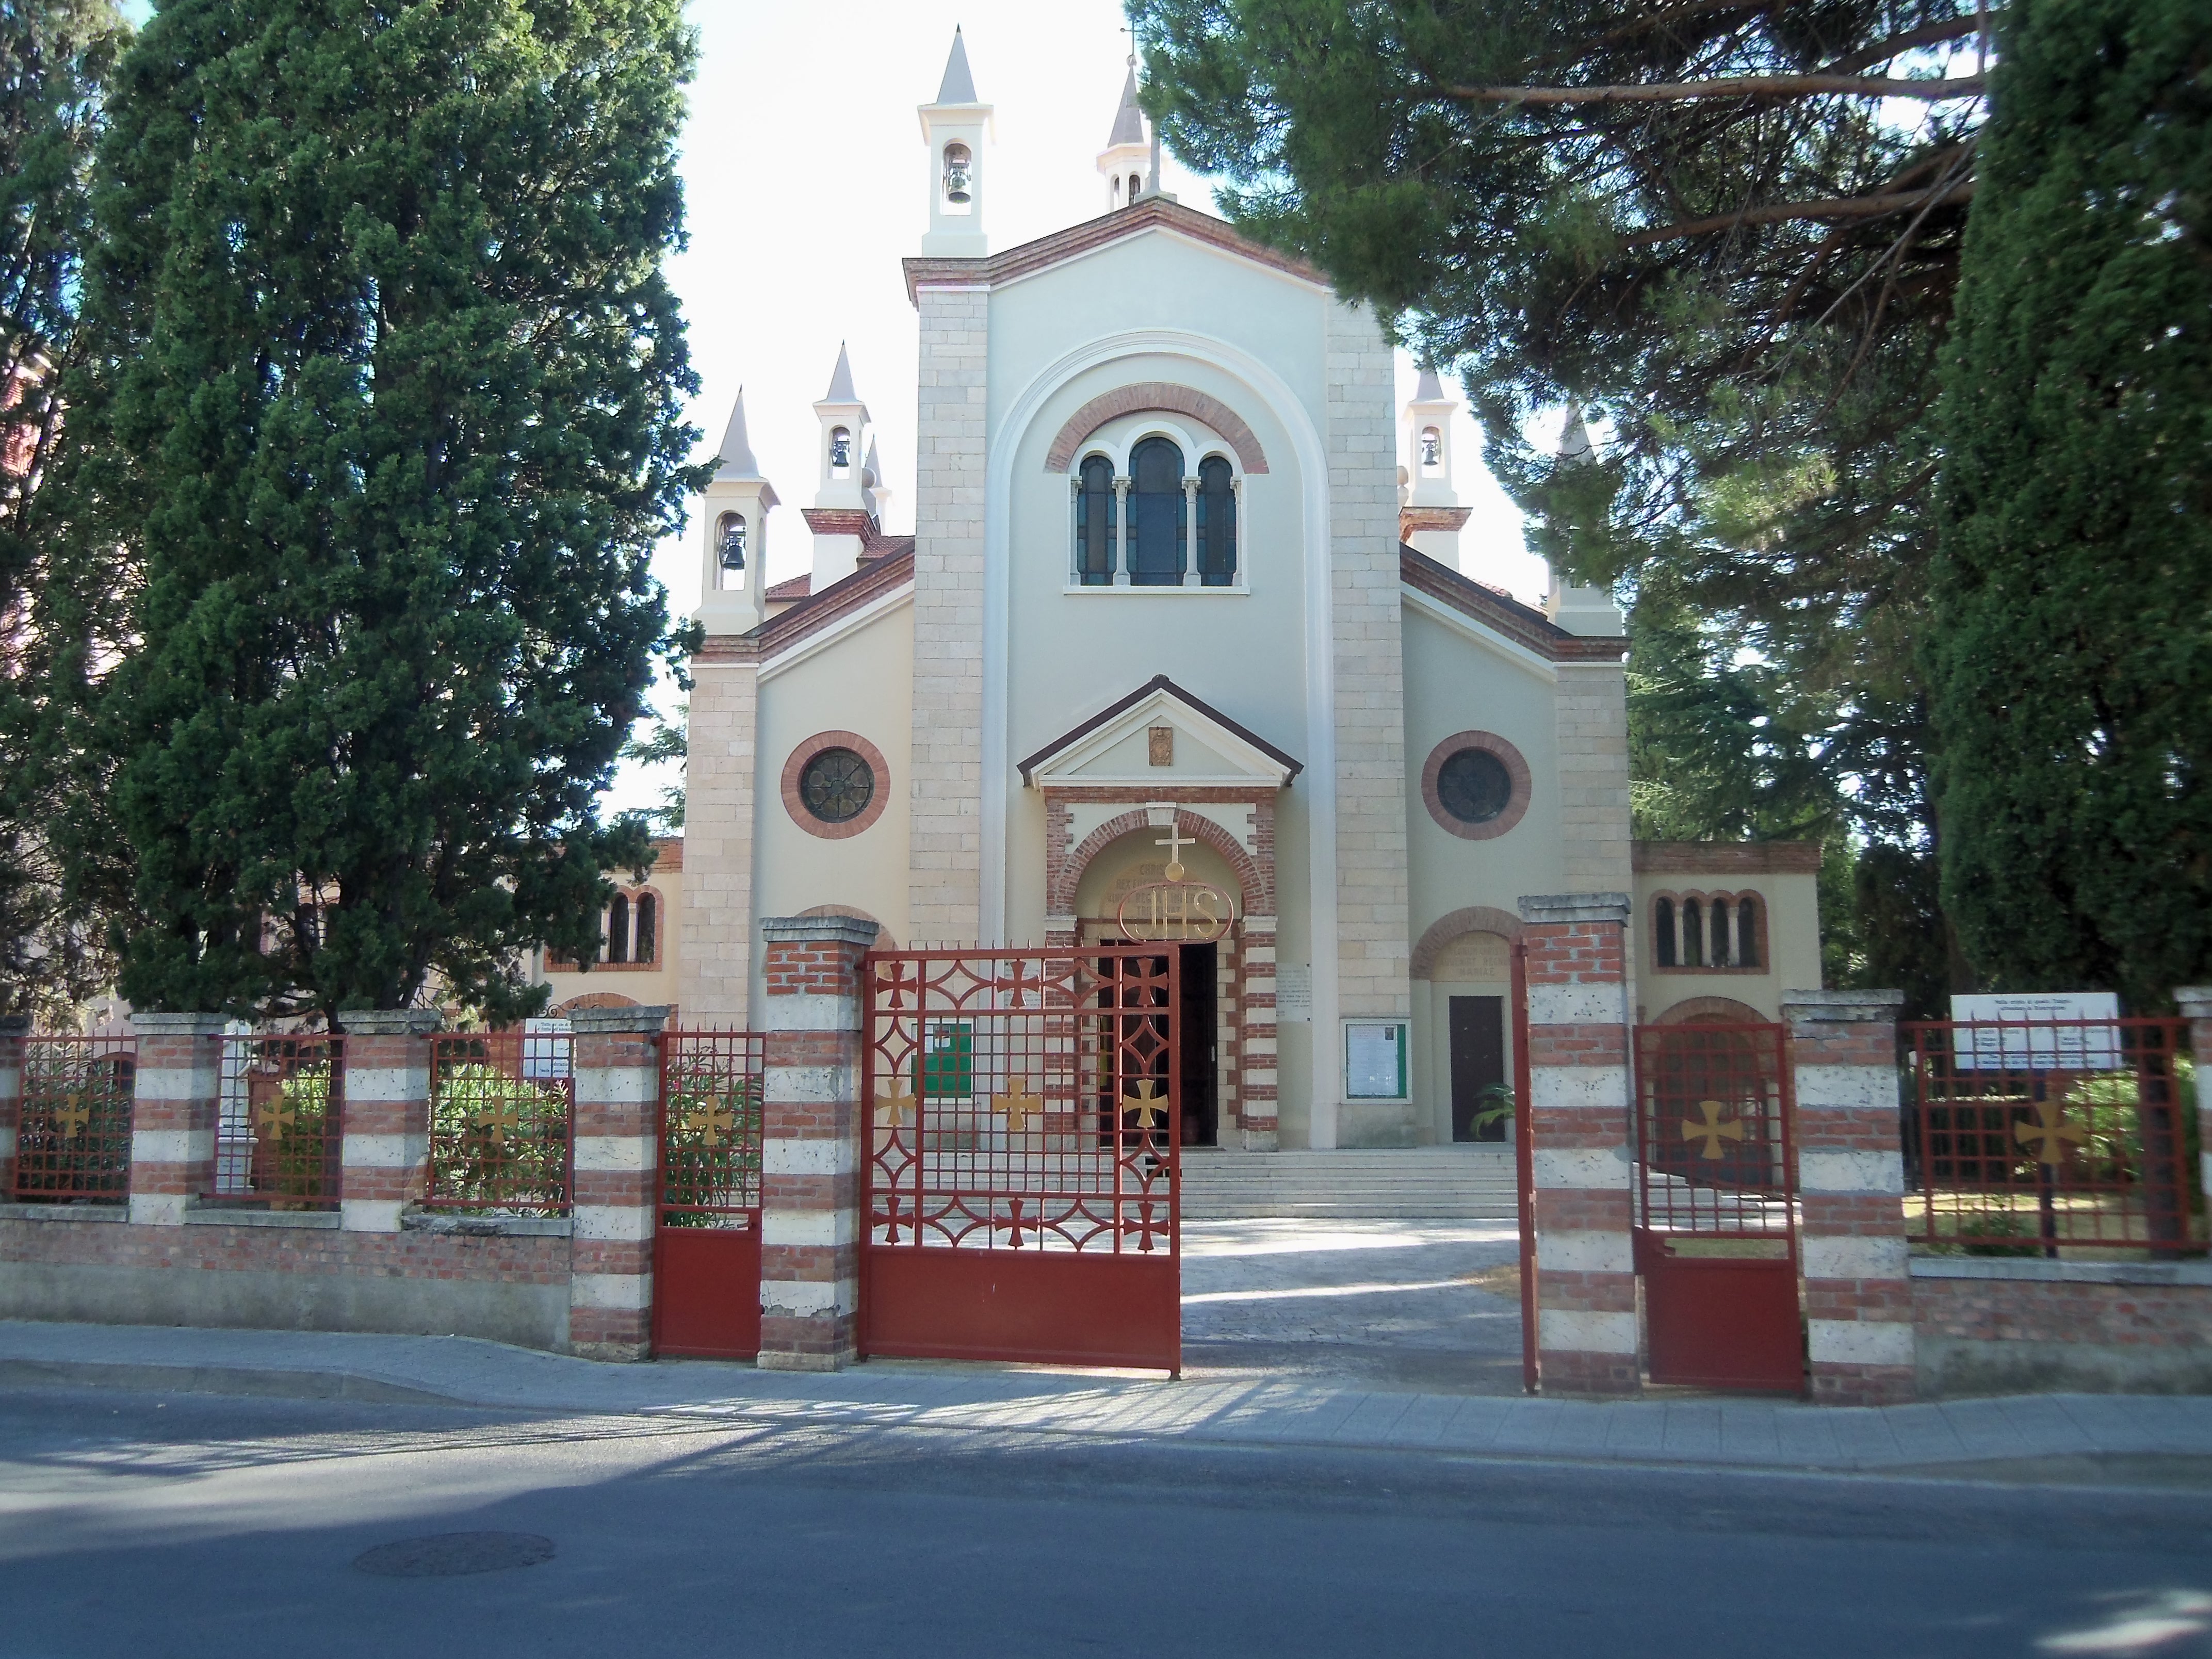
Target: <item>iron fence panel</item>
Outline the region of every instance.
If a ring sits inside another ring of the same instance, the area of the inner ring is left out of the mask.
[[[131,1036],[31,1036],[24,1042],[22,1091],[13,1196],[21,1201],[125,1203],[129,1194],[136,1069],[136,1041]]]
[[[251,1202],[283,1210],[337,1209],[340,1195],[343,1104],[343,1037],[329,1034],[248,1035],[225,1036],[218,1152],[211,1197],[218,1201]]]
[[[661,1224],[671,1228],[743,1228],[757,1224],[760,1205],[763,1037],[754,1032],[670,1030],[662,1036],[661,1135]]]
[[[574,1098],[573,1038],[565,1032],[509,1031],[442,1035],[433,1037],[430,1152],[426,1207],[524,1216],[559,1216],[568,1212]]]
[[[1790,1121],[1789,1076],[1779,1025],[1692,1024],[1637,1028],[1635,1067],[1638,1092],[1638,1223],[1652,1232],[1746,1239],[1790,1239],[1793,1235],[1795,1182]]]

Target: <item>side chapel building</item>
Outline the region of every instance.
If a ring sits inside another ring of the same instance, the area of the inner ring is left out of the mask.
[[[919,109],[928,157],[928,227],[904,279],[921,319],[915,536],[889,536],[866,410],[842,351],[822,401],[807,575],[763,586],[774,489],[750,454],[740,394],[702,512],[704,645],[693,659],[686,827],[678,864],[654,882],[655,957],[640,961],[636,896],[624,896],[628,973],[665,979],[686,1024],[743,1025],[761,999],[758,918],[814,911],[855,914],[880,924],[879,946],[1092,942],[1129,937],[1125,898],[1168,880],[1215,890],[1228,911],[1218,940],[1182,945],[1187,1017],[1212,1035],[1184,1078],[1186,1141],[1243,1150],[1436,1144],[1502,1136],[1474,1121],[1484,1085],[1511,1078],[1510,951],[1523,895],[1632,895],[1632,1005],[1647,1019],[1777,1017],[1782,987],[1820,984],[1813,847],[1632,845],[1622,617],[1607,592],[1559,583],[1540,611],[1461,573],[1450,398],[1432,372],[1395,409],[1393,348],[1371,313],[1338,298],[1322,273],[1160,193],[1132,69],[1100,165],[1106,212],[1038,241],[991,250],[989,123],[957,34],[936,100]],[[622,1000],[603,968],[556,991]]]

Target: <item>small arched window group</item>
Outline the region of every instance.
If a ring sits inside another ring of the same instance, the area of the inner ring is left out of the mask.
[[[1766,958],[1764,903],[1757,893],[1660,895],[1651,903],[1655,965],[1660,969],[1763,971]]]
[[[1139,441],[1131,453],[1129,476],[1118,478],[1108,457],[1093,453],[1077,470],[1075,515],[1075,580],[1086,586],[1232,586],[1237,580],[1237,482],[1229,460],[1218,453],[1201,459],[1195,475],[1186,475],[1184,451],[1172,439],[1154,434]]]
[[[594,965],[648,968],[659,965],[659,924],[662,919],[660,897],[648,888],[631,895],[616,894],[602,915],[601,945]],[[546,964],[550,969],[574,971],[576,964],[554,958]]]

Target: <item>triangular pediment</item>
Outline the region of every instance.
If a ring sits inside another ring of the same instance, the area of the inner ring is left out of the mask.
[[[1025,784],[1034,787],[1136,787],[1273,788],[1285,787],[1302,769],[1300,763],[1260,736],[1186,692],[1163,674],[1025,758],[1018,767]]]

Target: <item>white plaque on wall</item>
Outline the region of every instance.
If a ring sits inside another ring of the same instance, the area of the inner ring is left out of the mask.
[[[1951,998],[1954,1064],[1960,1070],[2039,1070],[2073,1071],[2118,1069],[2124,1062],[2118,1030],[2109,1023],[2119,1018],[2118,994],[2110,991],[2047,994],[1996,994],[1954,995]]]
[[[1407,1024],[1404,1021],[1347,1020],[1344,1024],[1345,1084],[1346,1099],[1397,1100],[1408,1097]]]
[[[1312,970],[1309,964],[1280,964],[1278,968],[1275,987],[1277,1023],[1310,1022],[1312,1017]]]

